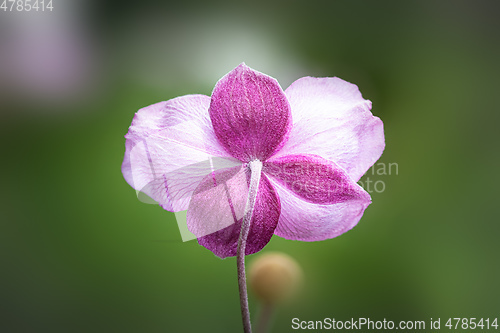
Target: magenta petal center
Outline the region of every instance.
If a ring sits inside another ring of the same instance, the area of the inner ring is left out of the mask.
[[[333,162],[314,155],[287,155],[279,158],[272,159],[264,163],[264,172],[275,179],[293,193],[303,199],[309,202],[319,204],[333,204],[345,202],[351,200],[370,200],[369,194],[353,181],[349,177],[345,172]]]
[[[291,113],[288,101],[283,91],[275,79],[251,69],[242,64],[221,79],[216,85],[212,94],[209,112],[217,139],[230,154],[241,161],[246,162],[257,159],[263,161],[270,157],[282,146],[291,127]]]

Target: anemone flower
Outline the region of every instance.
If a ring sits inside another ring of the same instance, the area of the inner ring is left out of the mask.
[[[259,251],[269,242],[273,234],[290,240],[319,241],[335,237],[355,227],[371,200],[370,195],[356,183],[381,155],[385,145],[382,121],[370,112],[371,102],[364,99],[356,86],[338,78],[318,78],[306,77],[299,79],[284,91],[275,79],[241,64],[219,80],[210,97],[203,95],[186,95],[146,107],[137,112],[126,136],[126,150],[122,170],[125,179],[135,189],[143,192],[155,200],[166,210],[175,212],[187,210],[187,227],[197,238],[199,243],[221,258],[237,256],[242,311],[245,331],[250,331],[244,267],[244,257]]]

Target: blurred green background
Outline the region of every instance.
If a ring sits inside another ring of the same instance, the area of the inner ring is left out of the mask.
[[[380,163],[398,163],[398,174],[368,174],[361,180],[383,181],[386,190],[371,193],[373,202],[356,228],[338,238],[316,243],[295,242],[274,237],[263,251],[282,251],[294,257],[304,269],[306,284],[297,299],[277,309],[272,332],[291,332],[292,318],[317,321],[329,316],[341,320],[364,317],[374,320],[426,320],[451,317],[500,318],[500,267],[498,263],[500,228],[497,211],[499,176],[498,95],[500,71],[500,45],[499,2],[491,1],[307,1],[227,3],[219,2],[99,1],[53,2],[54,12],[20,13],[0,11],[0,140],[1,149],[0,251],[0,332],[240,332],[241,328],[235,258],[221,260],[193,241],[182,243],[173,214],[139,201],[121,174],[125,135],[135,112],[141,107],[188,93],[210,94],[216,81],[241,62],[278,79],[284,88],[301,76],[336,76],[358,85],[364,97],[373,101],[373,112],[385,122],[386,148]],[[251,294],[250,304],[254,320],[260,304]]]

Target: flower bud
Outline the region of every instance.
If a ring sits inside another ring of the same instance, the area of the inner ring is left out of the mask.
[[[249,270],[249,282],[253,291],[260,300],[266,303],[274,304],[291,298],[295,294],[299,287],[302,280],[302,271],[295,259],[283,253],[277,252],[269,252],[258,256],[252,261]]]

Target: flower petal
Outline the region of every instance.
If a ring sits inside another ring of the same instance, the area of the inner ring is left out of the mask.
[[[245,65],[241,64],[222,78],[217,83],[212,94],[209,113],[217,138],[224,148],[233,156],[244,162],[248,162],[255,159],[264,161],[283,145],[291,125],[291,119],[290,106],[284,93],[276,80],[268,76],[253,70]]]
[[[308,202],[319,204],[333,204],[356,200],[360,200],[370,202],[370,195],[350,178],[346,173],[333,162],[314,155],[287,155],[277,158],[273,158],[264,163],[263,172],[270,176],[286,189],[302,199]]]
[[[299,197],[277,181],[271,178],[271,182],[280,198],[281,204],[281,213],[278,224],[275,230],[275,235],[291,240],[310,241],[319,241],[336,237],[346,232],[354,227],[358,222],[362,216],[364,211],[370,203],[370,200],[352,200],[330,205],[318,204],[308,202]]]
[[[146,107],[137,112],[126,136],[126,150],[122,168],[122,172],[127,182],[135,189],[143,192],[159,203],[165,209],[171,211],[181,211],[187,209],[190,196],[200,181],[214,170],[241,164],[224,150],[216,139],[208,114],[210,97],[201,95],[187,95]]]
[[[232,256],[236,255],[238,240],[248,194],[249,182],[249,173],[245,167],[235,167],[222,170],[218,170],[205,177],[194,192],[187,213],[187,220],[188,228],[198,239],[199,244],[205,247],[221,258]],[[245,251],[246,255],[260,251],[270,240],[277,225],[280,213],[280,201],[272,185],[265,175],[262,175],[259,186]]]
[[[288,140],[276,156],[305,153],[314,154],[333,161],[343,168],[353,180],[357,181],[381,155],[384,149],[385,145],[382,121],[370,112],[371,102],[363,98],[356,85],[349,83],[338,78],[320,78],[304,77],[294,82],[285,92],[291,106],[293,121],[293,126]]]

